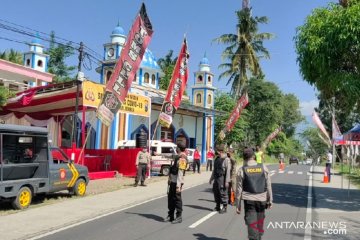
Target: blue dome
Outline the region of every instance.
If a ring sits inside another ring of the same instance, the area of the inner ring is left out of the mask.
[[[160,68],[158,64],[157,65],[157,60],[153,54],[150,50],[146,49],[141,63],[141,67],[143,67],[155,70],[160,70]]]
[[[112,30],[112,35],[125,35],[124,30],[118,23],[118,26],[114,28],[113,32]]]
[[[41,41],[39,37],[38,38],[38,33],[37,36],[30,42],[33,44],[41,44]]]
[[[201,65],[209,65],[209,60],[205,57],[204,56],[200,62]]]

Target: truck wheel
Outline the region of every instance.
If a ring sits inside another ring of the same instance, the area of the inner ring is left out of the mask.
[[[13,209],[14,208],[19,210],[23,209],[28,208],[31,203],[32,197],[32,192],[29,187],[22,187],[19,191],[16,197],[12,202]]]
[[[79,196],[84,196],[86,192],[86,183],[84,179],[81,178],[77,180],[73,190],[74,195]]]
[[[168,176],[170,172],[170,167],[168,166],[164,166],[163,168],[162,166],[161,172],[164,176]]]

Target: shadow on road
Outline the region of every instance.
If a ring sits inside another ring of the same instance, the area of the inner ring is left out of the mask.
[[[326,208],[336,210],[349,211],[360,211],[360,190],[351,190],[343,189],[323,187],[313,187],[313,209],[318,208]],[[308,187],[294,184],[272,183],[273,195],[273,202],[276,204],[285,204],[297,207],[303,208],[307,208],[307,195]]]
[[[213,191],[213,189],[211,188],[207,188],[202,191],[203,192],[208,192],[212,193]]]
[[[124,212],[127,214],[131,214],[140,216],[146,218],[159,222],[164,222],[164,218],[153,214],[144,214],[140,213],[128,212]]]
[[[196,205],[183,205],[185,206],[196,209],[209,211],[213,211],[214,210],[209,208]]]
[[[226,240],[226,239],[214,237],[209,237],[203,234],[199,233],[195,234],[193,234],[196,238],[198,240]]]

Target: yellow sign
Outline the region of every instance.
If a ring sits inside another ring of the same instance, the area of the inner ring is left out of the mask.
[[[97,108],[100,104],[102,100],[105,86],[101,84],[96,83],[89,81],[84,81],[82,85],[83,101],[83,106],[93,107]]]
[[[247,172],[250,173],[262,173],[262,168],[251,168],[247,169]]]
[[[125,102],[121,105],[120,112],[143,116],[145,117],[149,117],[150,116],[151,108],[151,99],[148,97],[132,93],[128,93],[127,97],[125,98]]]

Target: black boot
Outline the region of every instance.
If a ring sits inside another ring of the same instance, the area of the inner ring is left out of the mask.
[[[138,182],[134,182],[136,183],[132,186],[137,187],[138,186]]]
[[[141,186],[147,187],[145,186],[148,186],[144,184],[144,182],[141,182]]]
[[[221,214],[223,214],[227,212],[227,205],[223,205],[223,209],[222,207],[219,212]]]
[[[182,218],[180,215],[179,217],[175,217],[177,218],[173,220],[172,223],[174,224],[181,223],[182,222]]]
[[[166,222],[173,222],[174,221],[174,217],[169,215],[163,220]]]

